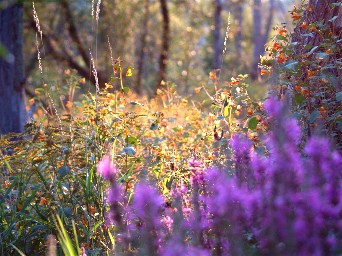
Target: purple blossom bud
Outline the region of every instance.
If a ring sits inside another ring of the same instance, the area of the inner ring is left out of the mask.
[[[98,174],[102,176],[105,179],[110,181],[114,179],[117,172],[117,169],[114,164],[111,160],[109,156],[104,156],[97,166],[97,170]]]

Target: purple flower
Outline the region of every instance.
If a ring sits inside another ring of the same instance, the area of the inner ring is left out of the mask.
[[[247,138],[240,135],[235,135],[231,140],[231,146],[234,153],[234,159],[236,172],[236,176],[238,180],[240,185],[243,183],[247,184],[249,187],[253,187],[254,179],[252,171],[249,165],[250,163],[250,153],[252,144],[250,140]]]
[[[190,166],[189,170],[191,171],[190,184],[193,185],[195,181],[198,184],[203,184],[204,180],[203,177],[204,169],[202,163],[199,161],[194,157],[188,161],[188,163]]]
[[[162,256],[177,256],[181,255],[194,256],[209,256],[210,252],[206,249],[198,248],[191,246],[190,246],[183,241],[178,237],[177,236],[169,242],[164,249],[162,253]]]
[[[97,166],[97,170],[98,174],[102,176],[105,179],[111,181],[115,178],[115,176],[118,171],[114,164],[111,160],[109,156],[104,156]]]
[[[274,98],[268,98],[264,103],[264,107],[267,113],[272,117],[280,117],[281,113],[283,109],[283,103],[279,101]]]
[[[122,199],[123,193],[122,185],[121,187],[119,184],[113,183],[109,189],[108,189],[107,193],[106,200],[108,204],[112,204],[118,202]]]
[[[188,161],[188,164],[192,167],[200,167],[201,166],[201,162],[199,161],[194,157],[192,158]]]
[[[317,137],[312,137],[307,143],[305,149],[305,153],[306,153],[311,157],[327,158],[329,156],[330,152],[330,147],[329,143],[326,139]]]
[[[136,211],[138,216],[144,219],[144,218],[156,220],[159,219],[159,211],[164,202],[163,198],[154,187],[151,186],[143,183],[140,183],[136,185],[135,190],[135,197],[133,202],[133,206]]]
[[[161,220],[162,224],[163,222],[164,224],[170,232],[172,229],[173,219],[168,215],[164,215]]]

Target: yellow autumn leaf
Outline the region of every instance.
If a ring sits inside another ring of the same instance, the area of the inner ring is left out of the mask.
[[[227,107],[224,107],[223,114],[223,116],[227,117],[229,114],[229,106],[225,106]]]
[[[181,99],[182,104],[186,105],[188,102],[189,101],[183,98],[182,101]]]
[[[132,76],[132,68],[130,67],[128,67],[126,73],[127,78],[128,77]]]

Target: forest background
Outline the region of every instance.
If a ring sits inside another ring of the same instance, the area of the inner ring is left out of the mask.
[[[95,89],[95,80],[91,72],[90,50],[95,58],[99,84],[102,88],[114,76],[112,63],[120,56],[126,66],[132,66],[134,75],[126,78],[128,87],[137,93],[153,96],[162,82],[170,81],[178,85],[178,94],[187,95],[193,93],[195,88],[208,81],[209,71],[222,68],[221,80],[226,80],[239,74],[249,73],[253,81],[251,89],[260,98],[266,90],[259,84],[265,84],[258,74],[258,64],[260,56],[264,54],[265,45],[272,32],[272,25],[286,23],[291,27],[289,8],[295,1],[258,0],[250,1],[224,1],[220,0],[208,1],[156,1],[148,0],[88,2],[83,0],[61,1],[40,1],[35,3],[36,12],[39,16],[42,42],[36,34],[36,24],[31,2],[25,0],[23,25],[24,33],[24,53],[25,75],[24,79],[26,94],[31,98],[35,97],[35,89],[41,87],[42,76],[37,58],[39,50],[44,74],[44,84],[60,83],[65,79],[65,70],[75,70],[80,77],[85,79],[86,83],[82,92]],[[110,57],[109,43],[113,49]],[[221,54],[226,46],[226,55]],[[231,26],[226,36],[227,26]]]

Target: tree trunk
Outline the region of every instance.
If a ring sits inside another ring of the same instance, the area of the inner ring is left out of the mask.
[[[253,47],[254,45],[253,52],[252,61],[251,78],[254,79],[258,78],[258,64],[260,59],[260,55],[263,55],[265,50],[264,47],[268,39],[272,23],[274,10],[274,0],[269,0],[269,12],[265,26],[264,33],[262,30],[262,17],[263,19],[262,10],[262,5],[261,0],[254,0],[253,7]]]
[[[0,0],[0,6],[4,4],[5,8],[0,10],[0,42],[8,51],[5,58],[0,58],[0,134],[5,134],[11,132],[23,132],[26,120],[26,116],[24,98],[24,88],[23,84],[25,79],[24,74],[23,47],[23,5],[18,3],[16,4],[9,4],[10,1],[4,0]]]
[[[170,31],[170,23],[169,12],[167,4],[167,0],[160,0],[161,11],[162,15],[163,22],[162,43],[160,56],[159,65],[159,75],[158,82],[156,87],[156,91],[161,85],[162,81],[166,81],[167,69],[168,53],[169,49]]]
[[[222,48],[223,43],[221,39],[222,16],[222,14],[221,16],[223,5],[222,0],[216,0],[214,1],[215,9],[214,18],[215,22],[214,29],[214,55],[213,68],[215,69],[219,69],[221,68]]]
[[[243,27],[243,3],[239,2],[236,7],[235,12],[235,25],[237,26],[237,30],[235,38],[235,47],[238,58],[240,58],[242,54],[242,45],[243,33],[242,35]]]
[[[142,78],[144,69],[144,65],[145,55],[147,49],[146,46],[146,42],[148,31],[149,10],[149,8],[150,0],[145,0],[144,12],[143,23],[142,33],[140,39],[141,46],[140,47],[138,57],[137,70],[138,68],[137,76],[137,80],[135,88],[135,91],[139,94],[143,93],[142,92]]]

